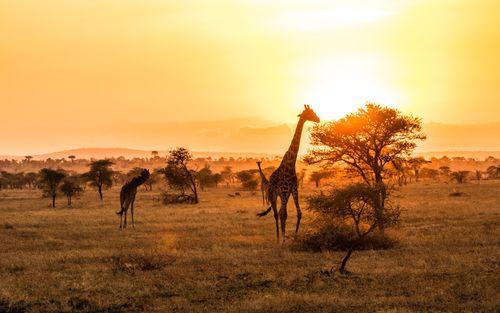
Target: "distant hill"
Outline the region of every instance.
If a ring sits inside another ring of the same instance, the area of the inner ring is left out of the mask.
[[[179,146],[189,147],[197,157],[208,157],[217,158],[221,156],[227,157],[266,156],[282,155],[288,147],[294,131],[295,123],[278,123],[254,117],[221,120],[154,123],[122,123],[106,125],[89,129],[85,133],[55,131],[50,137],[51,146],[58,152],[53,152],[34,155],[35,159],[56,158],[65,158],[69,155],[75,155],[79,158],[98,158],[123,156],[127,158],[142,157],[149,157],[151,149],[161,150],[159,155],[165,155],[169,149]],[[500,158],[500,122],[494,123],[460,125],[433,123],[423,123],[423,130],[428,140],[418,143],[417,154],[429,157],[443,155],[473,157],[481,159],[491,155]],[[47,136],[40,132],[25,134],[28,143],[47,143]],[[308,131],[312,124],[307,124],[304,132],[300,153],[305,153],[309,147]],[[105,148],[89,148],[62,150],[67,147],[73,147],[75,142],[80,146]],[[3,159],[24,159],[24,154],[16,156],[0,156]],[[136,148],[107,148],[116,145]],[[26,153],[31,150],[27,145]],[[8,154],[7,149],[1,152]]]

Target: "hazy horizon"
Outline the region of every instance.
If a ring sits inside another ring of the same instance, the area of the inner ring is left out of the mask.
[[[235,119],[175,122],[167,123],[120,123],[105,125],[84,131],[74,130],[67,132],[53,132],[54,143],[36,148],[30,148],[31,142],[43,142],[46,134],[40,133],[24,134],[29,140],[24,141],[12,140],[4,140],[0,156],[17,156],[47,154],[63,150],[68,150],[84,148],[123,148],[143,150],[168,150],[175,147],[184,146],[194,151],[202,152],[253,153],[262,154],[281,155],[288,148],[289,142],[294,130],[295,124],[291,123],[279,123],[255,117],[248,117]],[[500,151],[500,142],[497,138],[500,131],[500,122],[470,125],[431,123],[423,123],[423,129],[429,139],[420,143],[417,149],[418,153],[441,151]],[[302,137],[301,154],[309,149],[309,136],[307,127]]]

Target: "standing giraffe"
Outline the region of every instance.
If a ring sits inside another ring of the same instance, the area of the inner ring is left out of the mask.
[[[301,136],[304,124],[308,120],[319,124],[320,119],[308,105],[304,105],[304,111],[298,116],[300,117],[290,146],[283,158],[280,165],[272,174],[269,181],[268,198],[271,205],[267,210],[258,214],[259,217],[265,216],[273,209],[276,226],[277,241],[279,242],[279,228],[278,217],[281,222],[282,240],[285,241],[285,233],[287,214],[287,205],[290,194],[292,194],[297,212],[296,234],[298,231],[302,214],[299,203],[297,175],[296,174],[295,166],[300,143]],[[278,216],[277,203],[277,197],[280,197],[281,202],[281,206]]]
[[[140,175],[133,178],[122,187],[120,193],[120,204],[121,210],[116,214],[120,215],[120,228],[126,228],[127,224],[127,211],[130,205],[131,210],[132,226],[135,229],[134,220],[134,204],[138,186],[146,182],[150,178],[150,173],[147,169],[143,169]],[[124,222],[122,225],[123,216],[124,218]]]
[[[265,176],[261,168],[261,161],[259,161],[255,163],[257,163],[261,180],[261,189],[263,201],[263,204],[269,204],[268,195],[269,182]]]

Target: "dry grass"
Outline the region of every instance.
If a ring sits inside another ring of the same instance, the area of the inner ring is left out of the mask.
[[[200,205],[182,205],[166,207],[152,201],[158,193],[140,191],[137,198],[136,229],[118,230],[119,220],[114,212],[118,210],[117,189],[106,193],[104,204],[99,203],[97,193],[90,191],[75,201],[72,208],[65,207],[65,199],[60,198],[56,209],[49,208],[48,200],[41,198],[38,191],[0,191],[0,311],[67,311],[90,312],[167,311],[186,312],[209,311],[244,312],[298,312],[309,311],[370,312],[374,311],[407,312],[421,311],[494,312],[499,310],[500,183],[491,181],[460,186],[466,197],[449,197],[450,185],[421,183],[405,187],[397,193],[398,201],[407,209],[402,216],[402,225],[390,233],[401,241],[395,249],[355,252],[348,266],[353,275],[328,277],[321,272],[338,263],[343,253],[317,253],[293,251],[289,244],[275,245],[273,218],[256,219],[255,213],[262,209],[260,196],[242,192],[242,197],[232,198],[226,195],[234,191],[223,188],[202,192]],[[289,211],[290,235],[295,222],[293,203]],[[303,224],[306,228],[309,221],[306,212]]]

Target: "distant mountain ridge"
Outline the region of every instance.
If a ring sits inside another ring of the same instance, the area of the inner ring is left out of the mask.
[[[22,151],[8,154],[10,137],[6,136],[2,140],[5,155],[0,158],[17,159],[24,158],[25,153],[33,153],[34,158],[65,158],[73,154],[80,158],[95,158],[123,156],[127,158],[150,156],[150,149],[158,149],[161,155],[165,155],[169,149],[180,146],[187,147],[198,156],[228,156],[282,155],[289,146],[296,124],[275,122],[256,117],[220,120],[153,123],[135,123],[125,122],[93,127],[84,131],[76,129],[70,132],[53,129],[49,135],[39,132],[22,134],[26,139],[19,144],[24,148],[10,149],[10,151]],[[455,125],[438,123],[423,123],[423,131],[427,136],[427,140],[418,143],[416,154],[437,156],[442,155],[452,156],[457,155],[476,155],[479,159],[486,155],[498,156],[500,149],[500,122],[492,123]],[[306,124],[299,153],[304,154],[309,148],[309,130],[312,124]],[[54,152],[45,153],[43,144],[35,144],[49,142]],[[103,147],[62,150],[76,145],[86,147]],[[134,147],[132,148],[106,148],[117,147]],[[14,142],[10,146],[18,144]]]

